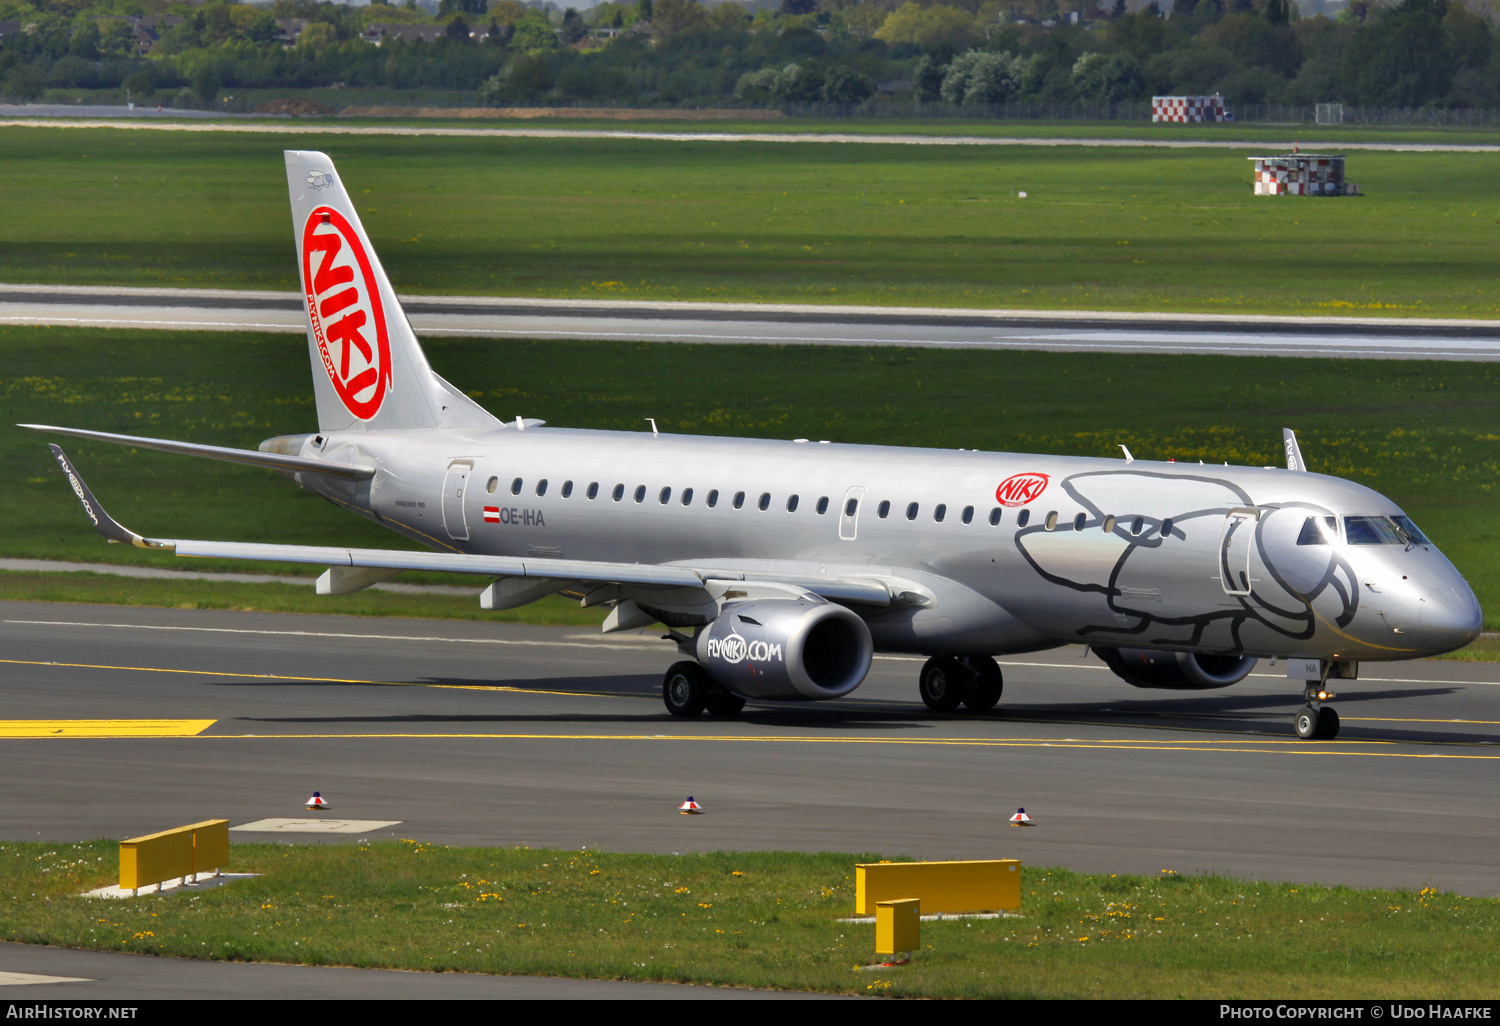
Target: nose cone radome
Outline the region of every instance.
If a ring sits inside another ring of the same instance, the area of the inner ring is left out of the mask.
[[[1454,586],[1441,586],[1433,589],[1421,604],[1420,627],[1425,645],[1435,654],[1462,648],[1478,638],[1482,629],[1482,612],[1476,597],[1465,582]]]

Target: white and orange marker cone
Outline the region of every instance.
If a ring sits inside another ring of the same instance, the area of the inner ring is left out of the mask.
[[[320,792],[315,791],[306,801],[306,808],[310,810],[326,810],[331,806],[322,798]]]
[[[1024,808],[1018,808],[1017,812],[1010,818],[1009,822],[1015,826],[1030,826],[1034,825],[1032,818],[1026,812]]]
[[[695,801],[693,797],[689,796],[679,807],[680,813],[684,815],[693,815],[702,814],[703,810]]]

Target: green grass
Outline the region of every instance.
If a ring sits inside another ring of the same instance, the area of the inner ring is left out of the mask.
[[[496,613],[480,609],[477,596],[483,581],[472,579],[473,596],[410,594],[368,590],[345,596],[317,596],[308,584],[248,583],[189,580],[135,579],[88,572],[0,572],[0,601],[58,602],[153,607],[353,615],[362,616],[470,620],[599,628],[608,610],[598,607],[583,609],[575,601],[552,595],[520,608]]]
[[[206,959],[677,982],[908,997],[1343,998],[1493,999],[1500,991],[1500,902],[1445,893],[1361,890],[1163,873],[1151,878],[1023,867],[1021,916],[923,923],[921,950],[908,967],[870,972],[854,968],[874,962],[873,925],[838,922],[852,913],[854,864],[875,856],[765,852],[671,856],[504,848],[452,848],[412,841],[341,845],[240,844],[231,849],[231,869],[264,874],[211,891],[121,900],[82,899],[78,893],[117,880],[117,845],[99,840],[83,844],[0,844],[0,939]]]
[[[8,200],[0,230],[0,281],[293,289],[295,273],[281,149],[324,148],[335,157],[392,279],[403,292],[680,300],[729,300],[1023,308],[1471,317],[1500,317],[1493,276],[1500,250],[1495,211],[1500,195],[1500,154],[1358,153],[1348,171],[1369,195],[1345,200],[1253,197],[1246,151],[682,142],[627,140],[388,137],[0,128],[0,191]]]
[[[533,416],[571,427],[640,430],[650,415],[667,431],[1116,457],[1123,442],[1139,458],[1255,465],[1280,464],[1280,427],[1295,428],[1312,469],[1368,484],[1401,504],[1467,576],[1487,611],[1486,629],[1500,629],[1500,532],[1493,511],[1500,478],[1500,365],[1489,363],[1256,358],[545,341],[435,340],[425,347],[436,369],[500,417]],[[0,327],[0,405],[7,421],[52,423],[252,448],[266,436],[315,429],[305,341],[296,336]],[[78,468],[117,519],[148,536],[409,548],[399,537],[318,499],[266,470],[63,439]],[[169,554],[105,545],[92,530],[37,433],[0,425],[0,556],[184,566]],[[245,570],[240,562],[192,561],[195,568]]]

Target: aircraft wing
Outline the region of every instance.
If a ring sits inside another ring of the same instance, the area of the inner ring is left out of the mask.
[[[64,451],[54,443],[48,445],[97,531],[109,541],[174,551],[178,556],[303,563],[331,567],[329,594],[350,592],[407,570],[449,572],[520,581],[552,582],[556,587],[509,587],[486,608],[509,608],[553,592],[570,590],[592,604],[633,599],[643,587],[671,606],[696,607],[719,601],[734,591],[733,582],[747,582],[771,588],[807,591],[833,601],[885,606],[895,601],[913,601],[908,592],[895,593],[878,577],[835,577],[817,573],[814,565],[769,569],[629,563],[321,546],[148,538],[124,527],[110,516],[72,466]],[[663,589],[677,594],[661,595]]]

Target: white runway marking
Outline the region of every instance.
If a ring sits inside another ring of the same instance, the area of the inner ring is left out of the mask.
[[[399,825],[403,821],[379,821],[336,819],[314,819],[268,818],[229,828],[234,831],[261,832],[339,833],[348,834],[378,831]]]
[[[13,972],[0,972],[0,986],[34,985],[41,984],[95,982],[88,978],[63,977]]]

